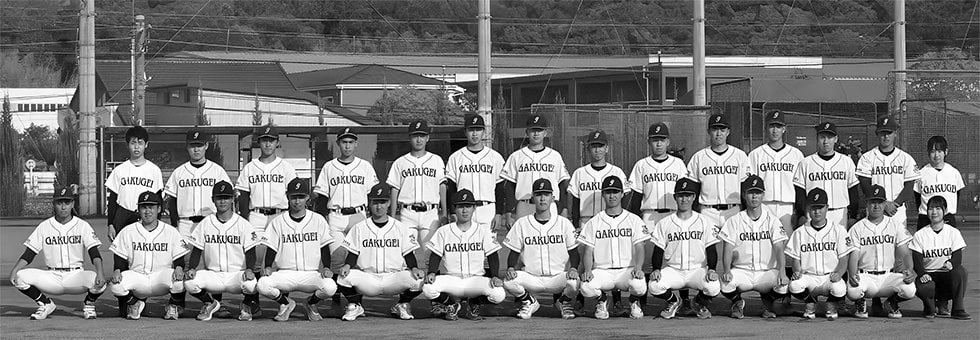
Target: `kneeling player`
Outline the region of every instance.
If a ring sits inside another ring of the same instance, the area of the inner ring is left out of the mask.
[[[681,306],[681,300],[672,290],[694,288],[700,292],[691,303],[699,319],[706,319],[712,317],[708,307],[712,298],[718,295],[720,291],[718,276],[713,267],[717,266],[717,250],[715,244],[719,242],[714,224],[704,216],[692,210],[693,204],[699,192],[699,184],[687,178],[681,178],[675,183],[674,196],[678,208],[677,213],[659,221],[651,233],[650,241],[656,246],[652,256],[652,265],[653,271],[650,276],[649,294],[667,301],[667,307],[659,314],[664,318],[669,319],[674,317]]]
[[[29,317],[34,320],[42,320],[55,310],[56,305],[45,295],[83,294],[87,292],[83,306],[83,318],[88,319],[96,318],[95,302],[106,288],[102,267],[102,259],[98,249],[101,244],[90,224],[72,215],[74,201],[71,189],[62,187],[56,189],[53,200],[54,216],[40,223],[24,243],[26,249],[11,272],[12,284],[19,290],[37,303],[38,309]],[[30,264],[38,253],[43,253],[45,265],[49,269],[23,268]],[[96,271],[83,270],[84,253],[88,252]]]
[[[505,276],[504,287],[522,305],[516,316],[522,319],[529,319],[541,306],[532,294],[544,292],[554,294],[554,304],[564,319],[570,319],[575,317],[571,302],[578,292],[579,278],[578,268],[580,256],[576,248],[575,229],[569,220],[561,216],[551,214],[550,208],[554,200],[552,185],[547,179],[538,179],[533,183],[532,198],[535,208],[535,213],[518,219],[507,235],[503,245],[511,250],[508,260],[508,268]],[[521,271],[515,269],[520,260],[525,265]],[[570,265],[568,272],[565,268]]]
[[[836,220],[827,220],[827,193],[822,189],[816,188],[807,193],[806,200],[809,221],[793,232],[785,252],[792,260],[793,274],[788,289],[793,296],[805,302],[804,319],[815,319],[817,296],[827,295],[826,316],[828,320],[838,319],[838,304],[846,294],[846,283],[842,280],[845,271],[856,272],[857,256],[848,256],[856,249],[852,240],[843,226]]]
[[[348,250],[345,264],[339,269],[338,290],[344,294],[349,302],[342,320],[352,321],[365,313],[361,304],[362,295],[373,296],[400,294],[399,302],[391,308],[391,312],[404,320],[414,319],[410,304],[411,300],[420,294],[421,282],[425,272],[418,268],[414,252],[419,246],[414,230],[409,229],[399,221],[388,215],[391,191],[389,184],[381,183],[373,186],[368,194],[370,218],[354,225],[346,234],[343,246]]]
[[[595,315],[596,319],[608,319],[609,313],[604,291],[616,289],[630,291],[630,318],[638,319],[644,317],[639,300],[646,292],[647,288],[644,282],[643,264],[644,250],[643,242],[650,238],[645,225],[640,217],[623,209],[621,202],[623,194],[623,183],[619,177],[610,176],[603,179],[601,187],[605,210],[596,215],[582,228],[578,241],[584,248],[582,261],[583,265],[580,292],[587,298],[598,297]]]
[[[773,303],[776,297],[786,295],[789,281],[784,269],[785,263],[784,249],[788,238],[779,218],[763,207],[762,201],[765,190],[763,179],[755,175],[749,175],[742,185],[742,191],[746,209],[727,221],[718,234],[718,238],[725,243],[722,258],[723,262],[720,273],[722,295],[732,300],[731,317],[740,319],[744,317],[745,300],[740,296],[742,292],[752,290],[758,291],[765,308],[762,314],[763,318],[774,318]]]
[[[168,320],[176,320],[182,312],[185,296],[183,278],[184,256],[190,251],[176,228],[157,219],[160,209],[160,198],[157,193],[147,191],[138,196],[138,208],[141,220],[127,226],[117,235],[110,248],[115,255],[111,291],[114,295],[123,299],[128,307],[127,318],[134,320],[139,319],[144,308],[146,298],[171,294],[164,318]]]
[[[327,222],[322,215],[306,209],[309,193],[309,186],[301,179],[295,178],[287,185],[288,213],[278,215],[270,222],[266,232],[267,236],[263,243],[267,246],[262,276],[257,283],[257,290],[263,295],[276,301],[280,306],[274,321],[287,321],[297,303],[286,295],[293,290],[312,294],[304,305],[309,321],[317,321],[322,319],[316,305],[322,299],[332,296],[336,291],[337,287],[330,269],[330,256],[329,245],[333,242]]]
[[[258,236],[249,221],[234,213],[233,208],[235,193],[232,185],[224,180],[213,185],[212,198],[216,208],[216,213],[206,217],[198,223],[188,237],[187,242],[193,247],[186,275],[185,290],[193,296],[205,303],[196,319],[203,321],[210,320],[222,304],[210,294],[231,293],[235,294],[244,293],[245,298],[240,308],[239,320],[246,321],[253,319],[252,313],[258,309],[258,296],[256,290],[257,280],[250,268],[256,260],[255,247],[259,242]],[[205,270],[196,270],[203,254]]]
[[[947,213],[947,201],[941,196],[934,196],[927,201],[927,211],[930,221],[930,225],[916,232],[909,247],[913,251],[914,267],[918,277],[916,281],[917,295],[923,302],[925,318],[934,318],[937,314],[950,316],[955,319],[968,320],[972,317],[965,311],[964,304],[965,285],[967,272],[966,268],[962,265],[963,249],[967,246],[959,230],[945,222],[944,218]],[[952,299],[952,312],[945,308]]]
[[[465,189],[456,193],[453,198],[457,221],[441,227],[431,237],[426,246],[431,252],[426,275],[422,289],[424,297],[433,301],[433,315],[438,316],[443,313],[446,320],[457,320],[460,305],[455,299],[468,298],[469,314],[471,319],[480,321],[480,305],[487,303],[499,304],[505,297],[502,280],[498,277],[499,263],[497,252],[501,247],[496,240],[495,235],[489,228],[481,228],[471,220],[476,202],[472,193]],[[489,263],[489,277],[485,276],[484,259]],[[437,270],[443,274],[436,275]]]

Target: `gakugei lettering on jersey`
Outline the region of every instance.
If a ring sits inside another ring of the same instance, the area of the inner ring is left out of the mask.
[[[354,184],[363,185],[365,182],[365,177],[358,175],[346,175],[342,176],[338,176],[330,178],[329,182],[331,186],[336,186],[342,184]]]
[[[894,235],[872,235],[874,236],[860,237],[860,245],[863,246],[883,244],[887,244],[894,243],[895,240]]]
[[[900,174],[904,174],[904,167],[900,166],[876,166],[871,169],[871,175],[883,175]]]
[[[792,163],[783,163],[769,162],[767,163],[763,163],[759,164],[759,172],[779,171],[788,172],[793,172],[795,165]]]
[[[704,231],[684,231],[674,232],[667,234],[668,242],[682,241],[689,240],[698,240],[703,238]]]
[[[436,177],[436,169],[432,168],[409,168],[401,171],[401,175],[403,178],[412,177]]]
[[[288,234],[283,234],[281,237],[282,242],[295,243],[307,242],[311,242],[318,241],[318,234],[315,232],[306,232],[308,233]]]
[[[922,186],[921,190],[922,194],[926,194],[928,195],[932,194],[945,193],[956,193],[957,189],[956,185],[952,184],[935,184],[931,185]]]
[[[601,190],[601,182],[586,182],[584,183],[580,183],[578,186],[579,191],[597,191]]]
[[[633,230],[629,228],[619,228],[617,229],[596,230],[595,235],[596,239],[610,238],[625,237],[633,237]]]
[[[459,166],[458,169],[460,173],[488,173],[493,174],[493,164],[465,164]]]
[[[479,242],[471,242],[469,243],[452,243],[444,245],[443,252],[461,252],[480,251],[484,251],[483,243]]]
[[[367,248],[400,248],[400,239],[366,239],[362,241],[362,247]]]
[[[261,183],[283,183],[285,177],[281,174],[258,174],[256,175],[252,175],[248,176],[248,180],[250,184]]]
[[[832,251],[836,250],[837,242],[820,242],[816,243],[809,243],[801,244],[800,248],[801,252],[815,252],[828,251]]]
[[[159,243],[137,242],[132,242],[132,248],[134,251],[155,252],[167,252],[169,248],[169,243]]]
[[[564,235],[543,235],[539,236],[532,236],[524,237],[523,241],[525,245],[542,245],[557,244],[561,244],[565,243]]]
[[[148,187],[153,187],[154,183],[154,180],[148,178],[136,177],[124,177],[120,179],[120,184],[125,186],[126,185],[132,185]]]
[[[730,165],[723,166],[708,166],[701,169],[702,175],[729,175],[729,174],[733,175],[738,173],[738,166]]]
[[[205,243],[216,244],[241,244],[241,239],[240,235],[232,235],[216,234],[218,235],[204,234]]]
[[[771,231],[761,231],[757,232],[743,232],[739,234],[739,241],[753,241],[768,240],[772,239],[772,235]]]
[[[645,174],[641,177],[644,183],[657,182],[675,182],[679,179],[679,175],[675,173],[652,173],[650,174]]]
[[[76,244],[82,244],[82,237],[79,235],[66,235],[64,236],[49,236],[44,238],[45,245],[53,245]]]
[[[187,179],[182,179],[178,180],[178,186],[182,188],[191,187],[213,187],[218,180],[214,178],[189,178]]]
[[[846,180],[847,178],[846,172],[842,171],[829,171],[825,172],[813,172],[807,174],[807,181],[818,181],[841,180]]]
[[[526,164],[521,164],[518,170],[520,172],[554,172],[555,166],[554,164],[532,163],[524,163]]]
[[[923,251],[923,257],[929,258],[938,257],[951,257],[953,252],[951,248],[940,248],[938,249],[928,249]]]

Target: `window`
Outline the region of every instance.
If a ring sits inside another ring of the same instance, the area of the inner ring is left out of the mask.
[[[334,96],[325,96],[323,99],[324,102],[327,103],[335,103]]]

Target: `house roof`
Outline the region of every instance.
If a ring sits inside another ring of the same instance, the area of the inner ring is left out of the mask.
[[[358,65],[353,66],[288,74],[289,80],[300,90],[308,91],[326,88],[334,85],[349,84],[399,84],[422,85],[441,85],[440,81],[420,75],[381,65]]]

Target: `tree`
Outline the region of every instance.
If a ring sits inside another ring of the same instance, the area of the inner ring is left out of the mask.
[[[78,125],[79,121],[75,113],[71,109],[66,108],[59,110],[60,126],[57,132],[58,136],[57,143],[58,146],[57,153],[56,185],[66,186],[79,183],[79,161],[78,157],[79,137]]]
[[[973,71],[955,74],[945,73],[911,73],[908,82],[908,98],[943,98],[951,102],[980,102],[980,78]],[[948,48],[941,51],[925,53],[919,59],[920,61],[913,62],[909,69],[914,70],[980,70],[980,63],[958,48]]]
[[[21,146],[24,156],[28,159],[34,159],[39,161],[43,161],[49,166],[54,165],[57,159],[58,137],[48,126],[31,124],[25,130],[20,139]]]
[[[203,95],[203,90],[199,85],[198,90],[198,104],[196,114],[196,124],[199,126],[210,126],[210,121],[205,113],[206,105]],[[212,136],[212,142],[205,154],[206,158],[218,164],[223,164],[223,157],[217,136]]]
[[[2,192],[2,199],[0,199],[0,216],[17,216],[23,213],[24,195],[24,163],[17,137],[17,132],[12,126],[12,112],[10,106],[9,95],[5,94],[2,105],[2,114],[0,114],[0,192]]]
[[[451,101],[443,91],[437,90],[423,90],[409,86],[402,86],[394,90],[385,91],[382,96],[368,111],[368,117],[389,124],[406,124],[417,119],[423,119],[432,124],[461,124],[463,116],[470,111],[464,109],[464,105]]]
[[[0,81],[4,87],[17,88],[26,88],[35,87],[39,88],[50,87],[69,87],[74,86],[71,81],[67,82],[62,82],[62,68],[56,64],[52,58],[30,53],[21,54],[17,49],[4,49],[0,54]]]

